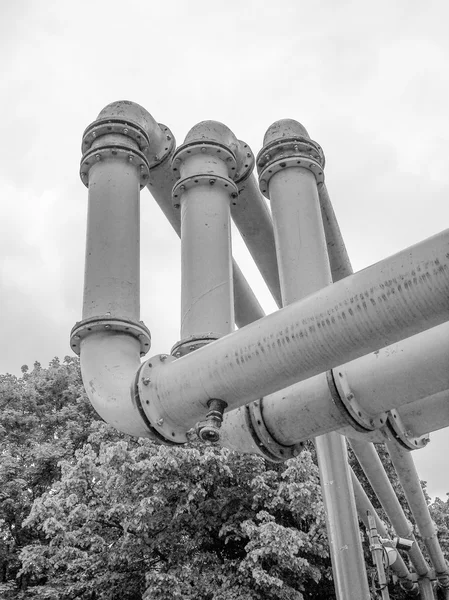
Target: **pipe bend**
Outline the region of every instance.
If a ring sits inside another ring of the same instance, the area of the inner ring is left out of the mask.
[[[227,147],[235,154],[236,154],[239,147],[239,142],[234,134],[227,126],[220,122],[212,120],[206,120],[200,122],[192,127],[187,134],[185,139],[184,144],[188,144],[206,142],[216,142]]]
[[[298,136],[309,139],[311,139],[305,127],[297,121],[293,119],[281,119],[270,125],[265,134],[263,141],[263,147],[273,142],[282,140],[284,138],[293,138]]]
[[[131,335],[108,331],[93,333],[82,340],[81,345],[80,360],[82,379],[89,400],[100,417],[120,431],[127,434],[140,437],[153,437],[149,428],[146,423],[134,394],[134,389],[136,374],[140,366],[140,341]]]

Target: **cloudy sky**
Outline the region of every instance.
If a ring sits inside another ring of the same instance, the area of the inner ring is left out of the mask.
[[[82,132],[108,102],[124,99],[136,101],[172,130],[179,144],[192,125],[207,118],[224,122],[257,153],[266,130],[273,121],[287,117],[301,121],[326,153],[326,182],[356,271],[446,228],[449,221],[449,45],[447,27],[449,9],[446,0],[358,1],[332,0],[227,1],[83,0],[17,0],[0,4],[0,52],[2,68],[0,103],[2,119],[0,153],[1,234],[0,287],[2,345],[0,351],[0,372],[20,373],[21,364],[46,363],[54,356],[70,355],[69,331],[81,314],[87,193],[78,176]],[[179,336],[179,241],[146,190],[142,193],[142,318],[152,331],[154,353],[167,352]],[[414,453],[421,477],[428,481],[431,495],[449,493],[448,434],[434,434],[428,449]],[[234,242],[235,255],[268,313],[276,309],[238,237]]]

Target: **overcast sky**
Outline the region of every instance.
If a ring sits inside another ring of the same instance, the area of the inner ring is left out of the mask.
[[[70,354],[68,341],[71,327],[81,316],[87,193],[78,176],[82,132],[107,103],[124,99],[136,101],[172,130],[179,144],[193,124],[205,119],[221,120],[258,153],[265,131],[273,121],[287,117],[301,121],[326,154],[326,182],[356,271],[446,228],[449,221],[449,46],[447,28],[449,8],[446,1],[301,1],[228,0],[224,2],[131,0],[118,1],[17,0],[0,4],[0,51],[2,70],[0,81],[1,132],[0,157],[1,230],[0,243],[1,328],[0,371],[20,374],[21,364],[46,363],[54,356]],[[142,318],[152,331],[154,353],[167,352],[179,336],[179,241],[146,190],[142,193]],[[431,495],[449,493],[448,433],[434,434],[428,449],[414,453],[421,477],[428,481]],[[276,309],[238,238],[234,241],[235,255],[267,311]]]

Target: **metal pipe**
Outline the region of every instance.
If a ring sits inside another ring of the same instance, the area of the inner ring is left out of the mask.
[[[428,397],[403,406],[398,411],[406,430],[409,431],[411,436],[418,437],[428,433],[437,431],[444,428],[449,427],[449,389],[448,389]]]
[[[180,191],[181,217],[181,338],[212,332],[219,337],[233,330],[234,322],[231,255],[230,214],[230,195],[235,186],[228,176],[228,163],[220,158],[222,150],[217,154],[214,145],[215,140],[210,141],[202,135],[209,122],[203,122],[189,131],[184,144],[175,154],[181,178],[175,189]],[[203,144],[208,143],[200,148],[197,143]]]
[[[349,361],[445,322],[447,318],[447,299],[449,292],[449,231],[445,231],[313,294],[208,345],[207,350],[200,349],[192,355],[184,357],[155,374],[153,387],[140,389],[142,396],[157,389],[154,400],[160,418],[169,418],[176,440],[185,441],[185,433],[196,421],[210,398],[219,397],[226,401],[230,410],[273,392],[328,370],[344,362]]]
[[[374,564],[375,564],[378,576],[378,584],[381,594],[382,600],[389,600],[390,596],[389,596],[387,579],[383,562],[384,554],[384,550],[379,538],[374,517],[370,512],[367,516],[368,520],[368,534],[370,541],[370,547]]]
[[[239,189],[239,200],[231,206],[231,213],[234,221],[244,241],[278,306],[282,306],[282,303],[275,246],[272,218],[267,203],[260,192],[254,174],[241,181],[236,181]]]
[[[367,514],[369,511],[374,517],[377,529],[382,538],[388,539],[389,536],[384,522],[381,520],[357,477],[351,467],[350,471],[357,511],[360,519],[367,529],[369,526]],[[399,552],[397,558],[391,567],[399,579],[401,587],[408,592],[415,596],[419,593],[418,587],[417,583],[413,581],[412,576]]]
[[[218,122],[204,121],[191,129],[187,135],[184,143],[175,153],[174,161],[180,173],[180,179],[173,191],[174,198],[178,198],[181,205],[181,266],[182,270],[181,303],[182,310],[181,327],[181,342],[177,344],[176,357],[208,343],[212,337],[219,337],[232,331],[234,326],[231,249],[230,210],[231,198],[235,199],[238,193],[236,186],[231,178],[236,164],[232,150],[233,135],[227,127]],[[196,428],[199,438],[205,441],[218,441],[226,401],[216,398],[208,402],[209,411],[202,422],[198,423]],[[195,342],[192,346],[192,337]]]
[[[317,183],[314,172],[309,168],[286,165],[273,174],[280,160],[303,158],[303,152],[295,149],[289,152],[285,147],[285,133],[309,137],[307,133],[299,123],[287,120],[274,123],[265,134],[263,153],[266,157],[269,153],[274,154],[274,158],[264,164],[260,177],[266,181],[272,209],[276,248],[283,307],[311,293],[332,283],[324,232],[319,206]],[[370,597],[347,458],[346,444],[343,437],[335,432],[315,438],[315,443],[320,473],[320,478],[334,578],[334,583],[338,598],[345,599],[353,598],[357,600]]]
[[[446,413],[443,399],[436,398],[441,410],[428,399],[435,394],[446,393],[449,382],[447,372],[449,360],[449,321],[398,343],[345,364],[333,371],[337,378],[339,372],[344,373],[350,389],[363,411],[373,418],[385,411],[402,405],[400,413],[406,415],[408,402],[422,401],[416,408],[425,410],[421,425],[417,422],[416,436],[433,431],[432,427],[426,429],[425,421],[438,428],[438,416],[431,421],[431,415]],[[348,414],[335,403],[327,384],[320,375],[294,385],[265,397],[263,401],[264,420],[268,428],[280,443],[287,445],[295,444],[310,437],[349,426]],[[442,424],[447,419],[443,415]],[[411,423],[411,430],[416,431]]]
[[[83,320],[74,326],[71,336],[71,347],[79,354],[83,380],[89,399],[100,416],[120,430],[132,435],[152,437],[151,426],[134,401],[133,384],[141,358],[150,348],[150,333],[139,319],[139,189],[146,183],[150,167],[164,137],[160,127],[142,107],[126,100],[109,104],[85,131],[82,145],[81,178],[89,190],[85,278],[83,306]]]
[[[449,589],[449,569],[437,537],[437,530],[435,524],[432,520],[414,463],[411,453],[403,448],[395,440],[388,440],[386,443],[391,459],[405,494],[406,498],[416,522],[417,526],[434,568],[440,585],[445,589]]]
[[[408,553],[411,561],[418,575],[421,577],[427,576],[429,572],[429,567],[419,547],[413,534],[413,529],[411,524],[407,519],[376,450],[372,444],[361,442],[351,439],[350,444],[358,461],[388,517],[395,531],[398,536],[412,540],[414,542],[412,547]]]
[[[321,212],[323,222],[332,276],[334,282],[338,281],[352,274],[353,270],[333,207],[325,183],[319,188],[319,196]]]
[[[172,190],[178,179],[179,175],[178,171],[173,171],[171,167],[170,161],[165,161],[151,169],[147,187],[168,220],[179,237],[181,236],[181,221],[179,208],[175,208],[172,198]],[[233,276],[235,321],[238,327],[242,327],[265,316],[264,312],[249,284],[234,259],[233,264]]]

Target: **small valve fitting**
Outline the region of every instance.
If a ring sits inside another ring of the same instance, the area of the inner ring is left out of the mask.
[[[228,404],[223,400],[214,398],[208,401],[209,412],[207,413],[204,421],[197,423],[196,428],[196,432],[199,438],[204,442],[218,442],[220,438],[220,430],[223,420],[224,411]]]

